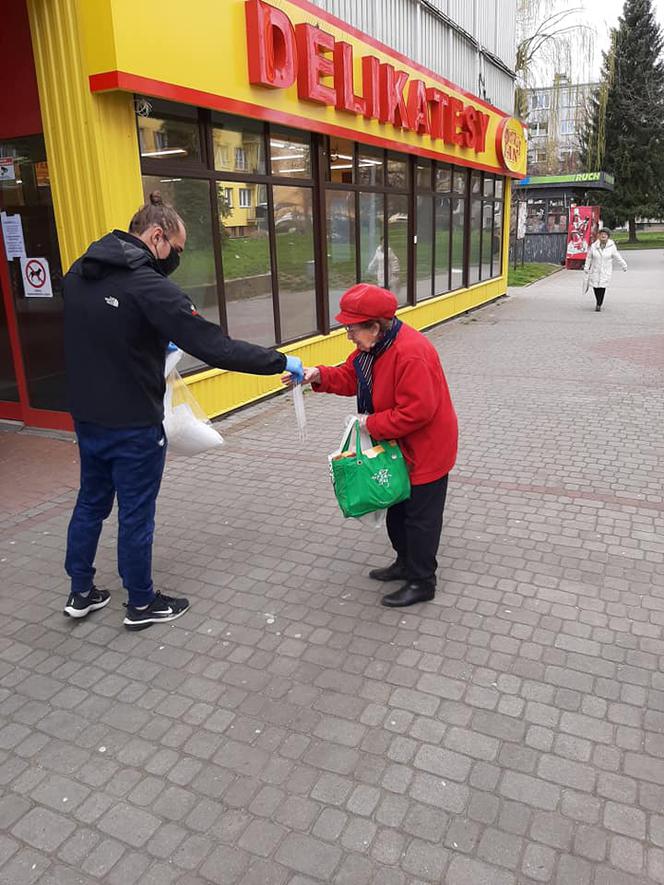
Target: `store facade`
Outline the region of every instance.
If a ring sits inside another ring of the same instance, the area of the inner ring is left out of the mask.
[[[342,361],[350,345],[334,319],[342,292],[357,281],[375,282],[396,292],[404,320],[421,329],[505,294],[511,181],[525,174],[526,143],[522,125],[482,99],[423,68],[305,0],[282,0],[274,5],[258,0],[191,0],[186,10],[167,0],[156,17],[152,5],[110,0],[89,4],[68,0],[28,0],[24,22],[16,13],[14,25],[29,40],[36,106],[31,133],[0,130],[0,157],[13,158],[13,184],[0,180],[5,247],[0,257],[3,295],[0,416],[45,426],[67,426],[60,337],[62,272],[92,241],[114,227],[124,227],[146,193],[158,188],[176,207],[188,226],[187,250],[174,279],[189,293],[200,312],[234,336],[299,354],[306,364]],[[206,367],[187,357],[188,381],[209,415],[219,415],[278,389],[279,379],[240,375]],[[52,296],[34,296],[27,274],[46,270]],[[40,225],[30,223],[30,199],[40,208]],[[23,231],[24,255],[17,241],[18,214]]]

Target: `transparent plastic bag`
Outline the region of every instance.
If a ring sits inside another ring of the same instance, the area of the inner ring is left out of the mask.
[[[293,394],[293,401],[297,425],[298,425],[299,439],[303,442],[307,440],[306,415],[305,411],[302,384],[300,383],[294,385],[292,390]]]
[[[223,439],[214,427],[176,369],[172,369],[166,379],[166,391],[164,399],[164,427],[170,452],[185,456],[195,455],[223,445]]]

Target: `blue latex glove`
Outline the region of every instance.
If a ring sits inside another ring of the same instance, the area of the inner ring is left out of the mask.
[[[169,342],[167,346],[167,353],[173,352],[179,349],[178,348],[173,342]]]
[[[304,379],[304,373],[302,360],[300,358],[292,356],[286,356],[286,363],[285,370],[291,374],[294,383],[302,383]]]

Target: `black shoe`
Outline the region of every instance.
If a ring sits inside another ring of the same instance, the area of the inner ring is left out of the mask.
[[[123,622],[128,630],[140,630],[148,627],[155,623],[169,622],[178,618],[186,612],[190,606],[189,600],[185,598],[175,598],[157,593],[154,599],[145,609],[139,610],[127,603],[126,608],[126,614]]]
[[[391,607],[406,607],[421,602],[429,601],[433,599],[435,595],[435,582],[431,581],[412,581],[406,583],[398,590],[383,597],[381,601],[384,606]]]
[[[595,309],[596,312],[601,312],[601,306],[597,305]]]
[[[79,619],[86,617],[91,612],[103,608],[110,602],[111,597],[109,592],[104,590],[99,590],[94,586],[88,595],[84,596],[80,594],[71,593],[68,599],[63,611],[65,615],[72,618]]]
[[[386,567],[374,569],[369,572],[369,577],[377,581],[386,582],[398,580],[407,580],[407,575],[404,566],[398,560]]]

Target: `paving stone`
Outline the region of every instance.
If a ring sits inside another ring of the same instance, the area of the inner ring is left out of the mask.
[[[153,815],[124,803],[119,803],[107,812],[101,819],[98,824],[101,830],[137,848],[145,844],[159,826],[160,820]]]
[[[75,831],[76,825],[70,820],[47,809],[41,808],[34,808],[21,818],[11,831],[13,835],[40,850],[47,852],[52,852]]]

